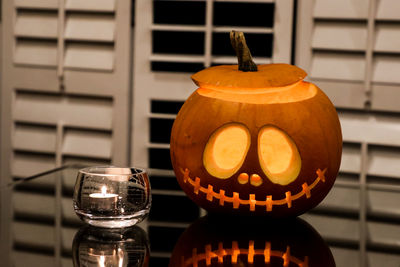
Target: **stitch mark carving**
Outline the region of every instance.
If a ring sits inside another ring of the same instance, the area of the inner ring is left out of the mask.
[[[191,184],[194,188],[194,193],[199,195],[199,192],[205,193],[207,200],[212,201],[214,198],[219,199],[219,205],[224,206],[224,202],[233,203],[233,209],[238,209],[240,205],[249,205],[250,211],[255,211],[256,205],[261,206],[265,206],[267,212],[272,211],[272,207],[275,205],[287,205],[288,209],[292,207],[292,202],[300,198],[305,194],[306,198],[311,198],[311,191],[320,181],[325,182],[325,174],[328,169],[321,170],[319,169],[316,171],[317,177],[311,185],[309,185],[306,183],[302,184],[302,190],[293,196],[289,190],[285,194],[286,198],[275,200],[272,199],[272,195],[267,195],[265,201],[255,199],[255,194],[250,194],[248,199],[241,199],[238,192],[233,192],[233,197],[226,196],[224,190],[219,190],[219,192],[215,192],[212,185],[209,185],[206,187],[201,186],[199,177],[197,177],[193,180],[190,176],[190,171],[186,168],[185,170],[181,169],[181,173],[184,175],[183,182]]]
[[[325,168],[322,172],[319,168],[316,173],[317,173],[319,179],[323,181],[324,183],[325,181],[325,174],[326,170]]]
[[[212,250],[212,246],[209,244],[205,246],[204,253],[198,253],[197,248],[192,249],[192,257],[185,259],[182,255],[181,262],[181,267],[191,266],[198,267],[200,262],[205,261],[206,266],[210,266],[212,259],[216,258],[218,259],[218,263],[222,264],[224,261],[224,257],[231,257],[231,264],[237,264],[238,260],[238,256],[242,254],[247,255],[247,259],[249,264],[254,263],[254,258],[256,255],[260,255],[264,256],[264,263],[269,264],[271,260],[271,257],[277,257],[282,258],[284,267],[288,267],[292,263],[299,267],[308,267],[309,265],[308,257],[306,255],[303,261],[295,257],[290,254],[290,248],[288,245],[285,252],[271,250],[271,242],[266,242],[264,249],[254,249],[254,241],[250,239],[248,249],[240,249],[238,246],[238,242],[234,241],[232,243],[232,247],[224,249],[222,241],[218,243],[218,249],[213,251]]]

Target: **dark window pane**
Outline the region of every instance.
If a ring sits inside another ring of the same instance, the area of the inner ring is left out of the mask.
[[[197,1],[154,1],[154,24],[176,24],[197,25],[201,25],[205,24],[205,2]]]
[[[170,101],[156,100],[152,100],[151,103],[151,112],[154,113],[160,113],[173,114],[177,114],[182,106],[184,102],[182,101]]]
[[[223,2],[214,2],[214,10],[213,19],[214,25],[219,26],[248,26],[269,27],[273,27],[274,15],[274,3],[245,3]]]
[[[169,258],[153,257],[151,255],[150,259],[149,264],[150,267],[168,267],[169,265]]]
[[[171,31],[153,31],[153,53],[181,54],[204,54],[204,32],[193,32]]]
[[[151,188],[154,189],[173,190],[181,190],[181,189],[175,177],[168,177],[151,175],[150,178]]]
[[[151,211],[149,215],[149,218],[154,221],[160,221],[169,222],[167,221],[176,222],[191,222],[199,217],[199,207],[186,196],[177,196],[161,195],[153,194],[152,205]]]
[[[151,118],[150,121],[150,141],[153,143],[168,143],[170,142],[170,138],[172,127],[174,120],[172,119],[167,119]]]
[[[273,34],[261,34],[245,33],[246,42],[253,56],[265,57],[272,58]],[[232,47],[230,42],[229,33],[213,33],[213,40],[212,53],[213,55],[236,56],[235,52]]]
[[[172,169],[172,166],[170,158],[170,153],[169,149],[154,148],[150,148],[149,151],[149,164],[150,168],[161,169]]]

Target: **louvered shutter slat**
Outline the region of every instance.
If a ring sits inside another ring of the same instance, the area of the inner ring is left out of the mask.
[[[367,168],[367,173],[371,175],[387,177],[400,178],[400,164],[399,164],[400,149],[394,149],[386,150],[382,147],[381,147],[371,149],[369,160]]]
[[[312,224],[315,229],[327,240],[338,240],[347,242],[352,244],[356,243],[358,239],[359,233],[358,221],[353,219],[324,216],[322,215],[306,214],[300,217],[303,218]]]
[[[335,259],[335,262],[336,266],[357,266],[358,264],[358,254],[359,254],[358,250],[354,249],[346,249],[335,247],[331,247],[331,251]]]
[[[400,2],[396,0],[380,0],[378,1],[377,2],[377,7],[376,18],[380,20],[400,20],[400,13],[397,11],[400,10]]]
[[[366,99],[364,86],[362,82],[351,82],[336,80],[331,80],[314,78],[310,79],[329,96],[330,100],[334,103],[340,103],[340,107],[351,108],[363,108],[365,104]]]
[[[200,63],[204,62],[204,56],[189,55],[169,54],[152,54],[149,58],[153,61],[172,62],[170,61],[179,62],[196,62]]]
[[[400,263],[400,256],[395,254],[389,255],[384,253],[374,252],[370,252],[368,256],[368,261],[371,266],[379,266],[383,264],[381,263],[385,263],[385,267],[397,267]]]
[[[376,115],[366,116],[358,114],[353,114],[349,112],[341,112],[339,116],[340,118],[342,128],[343,138],[344,141],[356,143],[362,141],[367,142],[370,144],[394,146],[400,146],[400,130],[398,126],[400,122],[400,118],[392,117],[392,118],[381,115]]]
[[[358,24],[343,22],[345,23],[329,22],[316,22],[315,27],[312,45],[313,48],[325,49],[338,50],[365,50],[366,46],[367,31],[364,24]]]
[[[22,122],[41,123],[55,125],[61,119],[65,125],[70,126],[99,129],[111,129],[112,125],[112,107],[111,102],[103,100],[95,100],[87,99],[71,98],[66,101],[59,96],[45,95],[20,94],[15,103],[15,112],[14,119]],[[98,119],[93,120],[94,116]]]
[[[112,12],[115,10],[116,0],[87,0],[83,1],[79,0],[66,0],[66,10],[77,11],[99,12]]]
[[[324,200],[318,205],[317,209],[322,210],[338,211],[345,212],[357,213],[360,207],[359,198],[359,189],[354,188],[339,187],[337,186],[332,189]]]
[[[363,55],[353,54],[341,54],[322,52],[315,52],[312,60],[310,76],[313,78],[317,78],[336,79],[342,80],[361,81],[364,79],[365,71],[365,63]]]
[[[356,18],[357,19],[363,19],[367,18],[368,14],[368,4],[369,0],[337,0],[333,1],[329,0],[315,0],[314,13],[314,17],[319,18],[352,19]]]
[[[62,216],[66,221],[74,223],[78,225],[81,221],[76,214],[74,210],[71,206],[71,198],[66,198],[65,196],[62,200]],[[74,178],[75,174],[75,172],[73,175]],[[71,189],[74,187],[72,186],[70,189]],[[75,181],[74,182],[75,184]]]
[[[24,90],[46,92],[54,92],[58,91],[59,84],[59,80],[57,76],[57,72],[55,68],[53,69],[49,69],[31,68],[28,66],[20,66],[13,70],[14,75],[19,78],[14,81],[15,88],[23,88]]]
[[[61,234],[62,238],[62,247],[63,251],[67,251],[71,253],[72,251],[72,246],[75,234],[80,229],[69,227],[63,227]],[[72,262],[72,261],[73,260],[69,261]]]
[[[65,134],[65,139],[62,150],[64,155],[69,155],[85,157],[98,158],[106,158],[106,159],[111,157],[111,136],[109,133],[87,132],[83,131],[71,130],[67,130]]]
[[[15,6],[21,8],[28,8],[47,9],[57,9],[58,7],[58,0],[34,0],[36,1],[30,0],[14,0],[15,2]]]
[[[68,40],[101,41],[111,42],[114,41],[115,31],[115,21],[113,15],[104,15],[72,14],[67,17],[66,23],[65,38]]]
[[[13,261],[15,264],[15,266],[34,266],[51,267],[55,265],[55,258],[52,256],[37,254],[29,252],[16,252],[13,257]]]
[[[385,52],[400,53],[400,25],[396,24],[378,24],[376,27],[376,35],[375,42],[374,51],[379,52]]]
[[[15,107],[14,119],[19,121],[32,122],[36,122],[56,124],[58,119],[61,107],[61,99],[56,96],[46,96],[43,98],[39,95],[24,94],[20,94],[16,100]]]
[[[385,245],[383,246],[399,249],[400,247],[398,240],[400,240],[400,227],[397,226],[399,225],[394,224],[375,222],[371,222],[368,225],[369,240],[370,239],[372,245]]]
[[[15,240],[16,244],[20,244],[29,245],[35,247],[39,246],[46,249],[51,251],[54,246],[54,233],[52,225],[47,225],[31,224],[23,222],[14,222],[13,225]]]
[[[13,200],[14,210],[18,216],[18,214],[30,215],[37,218],[44,217],[52,219],[53,215],[55,212],[55,203],[52,195],[35,194],[23,192],[15,192],[13,195]]]
[[[400,68],[400,56],[395,56],[381,55],[375,57],[372,80],[375,82],[392,83],[400,84],[400,77],[397,72],[393,71],[394,70],[399,70]]]
[[[400,112],[400,107],[398,99],[400,99],[400,93],[399,86],[397,85],[385,85],[373,84],[372,87],[373,92],[380,92],[378,93],[372,94],[371,99],[372,97],[372,105],[371,105],[374,110],[388,111],[391,112],[395,111]]]
[[[175,24],[177,25],[171,24],[166,25],[162,24],[153,24],[149,27],[151,27],[151,30],[174,31],[183,31],[202,32],[206,30],[207,29],[203,26],[193,25],[183,25]]]
[[[372,190],[368,190],[368,195],[370,206],[369,211],[377,216],[386,217],[390,219],[395,217],[400,218],[400,212],[398,208],[398,204],[400,201],[400,194],[396,192],[380,191]]]
[[[110,159],[94,158],[84,158],[77,156],[69,156],[65,155],[63,158],[63,163],[66,165],[81,165],[83,161],[87,166],[107,166],[111,164],[111,163]],[[71,176],[75,178],[75,175]],[[70,201],[72,200],[70,199],[69,199]]]
[[[342,163],[340,167],[340,171],[342,172],[349,173],[357,173],[360,171],[361,165],[360,149],[355,147],[350,146],[346,146],[346,144],[344,144],[342,154]]]
[[[19,12],[16,22],[15,27],[15,35],[19,37],[26,37],[49,38],[57,38],[57,13],[47,13],[35,12],[29,11],[31,12]]]
[[[26,155],[17,153],[19,154],[14,155],[14,159],[12,163],[12,168],[11,172],[14,177],[21,177],[19,178],[25,177],[46,171],[52,169],[56,167],[54,157],[52,156],[43,156],[32,154],[34,155]]]
[[[96,78],[94,80],[93,76],[88,76],[87,73],[81,71],[67,70],[65,72],[65,91],[74,94],[94,95],[103,96],[112,96],[115,92],[114,86],[116,82],[113,73],[109,72],[102,73],[102,75],[96,75]],[[84,88],[81,84],[85,84]]]
[[[65,62],[64,67],[72,69],[82,69],[95,70],[112,71],[114,68],[114,51],[113,46],[109,45],[102,45],[98,44],[94,45],[88,44],[69,44],[66,49]]]
[[[47,127],[37,127],[33,126],[17,125],[15,129],[15,133],[13,141],[13,148],[18,150],[31,151],[36,151],[46,153],[55,153],[56,149],[55,144],[56,146],[56,132],[55,128]]]
[[[55,42],[41,41],[20,40],[17,44],[15,50],[15,58],[14,62],[18,64],[37,66],[44,66],[55,67],[57,64],[57,46]]]

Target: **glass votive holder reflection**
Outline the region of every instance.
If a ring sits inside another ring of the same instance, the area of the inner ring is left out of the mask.
[[[141,221],[147,217],[151,206],[151,191],[148,176],[145,170],[136,168],[122,168],[110,166],[90,167],[79,170],[74,190],[73,202],[75,211],[80,219],[89,224],[97,227],[114,228],[129,227]]]
[[[115,266],[144,267],[148,266],[150,254],[149,244],[147,234],[140,227],[136,226],[126,228],[112,229],[100,228],[87,225],[79,230],[75,235],[72,247],[74,267],[101,266]]]

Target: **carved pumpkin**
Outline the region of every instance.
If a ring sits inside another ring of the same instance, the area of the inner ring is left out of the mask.
[[[298,67],[286,64],[272,64],[255,66],[248,51],[242,34],[232,33],[231,37],[235,47],[248,52],[238,52],[240,71],[237,65],[226,65],[211,67],[194,74],[192,78],[199,87],[186,101],[178,114],[173,126],[171,136],[171,159],[178,182],[186,194],[201,207],[212,212],[221,212],[246,215],[266,215],[277,217],[298,215],[312,208],[322,201],[333,185],[340,166],[342,143],[341,129],[336,110],[326,95],[312,83],[303,81],[307,74]],[[245,66],[251,66],[251,71]]]
[[[210,266],[275,266],[286,267],[290,266],[307,267],[335,267],[335,261],[328,246],[313,227],[299,218],[284,221],[278,220],[250,220],[240,221],[229,218],[210,218],[206,216],[199,219],[189,226],[181,236],[175,246],[169,262],[169,267]]]

